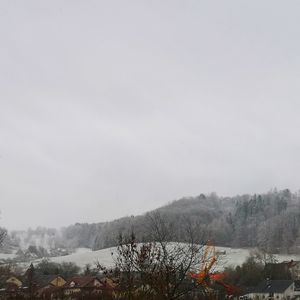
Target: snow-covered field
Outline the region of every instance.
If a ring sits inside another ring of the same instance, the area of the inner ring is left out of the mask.
[[[83,268],[88,264],[90,264],[92,268],[98,262],[104,266],[109,267],[113,266],[114,262],[112,255],[112,253],[116,252],[116,247],[110,248],[94,251],[88,248],[78,248],[74,253],[65,256],[51,257],[50,260],[54,262],[60,263],[65,262],[72,262]],[[216,265],[215,270],[220,270],[227,266],[234,266],[241,265],[246,259],[250,254],[251,249],[246,249],[223,247],[216,247],[216,252],[221,253],[218,257],[218,261]],[[294,260],[300,260],[300,254],[298,255],[277,255],[275,256],[278,262]],[[15,254],[4,254],[0,253],[0,260],[3,259],[13,258]],[[30,264],[30,262],[22,263],[25,268]],[[37,263],[41,259],[33,261],[33,263]]]
[[[113,266],[113,259],[111,253],[115,251],[116,250],[115,246],[114,248],[108,248],[96,251],[90,251],[92,250],[87,248],[83,248],[77,249],[77,251],[76,252],[69,255],[57,257],[53,257],[49,260],[59,263],[64,262],[73,262],[77,264],[77,265],[82,268],[86,266],[85,265],[89,264],[94,267],[97,262],[107,267],[109,267]]]
[[[13,259],[15,257],[15,253],[7,254],[4,253],[0,253],[0,260],[5,259],[3,260],[9,259]]]
[[[116,247],[112,248],[109,248],[96,251],[92,251],[86,248],[80,248],[74,253],[66,256],[56,257],[51,258],[52,261],[60,263],[65,261],[66,262],[74,262],[79,266],[83,268],[86,264],[90,264],[92,267],[97,262],[104,266],[108,267],[112,266],[114,262],[111,254],[116,251]],[[227,266],[234,266],[241,265],[246,259],[250,254],[250,249],[242,249],[223,247],[216,247],[216,252],[223,253],[226,254],[219,255],[218,262],[216,269],[222,269]],[[275,255],[278,262],[293,260],[300,260],[300,255]]]

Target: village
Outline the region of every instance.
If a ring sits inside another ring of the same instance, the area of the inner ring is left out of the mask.
[[[261,280],[254,286],[238,286],[228,282],[229,279],[226,273],[215,272],[211,272],[211,267],[214,262],[210,260],[203,270],[197,273],[188,273],[183,280],[182,285],[187,292],[178,297],[173,298],[166,295],[159,294],[152,289],[143,279],[143,275],[133,270],[130,275],[127,271],[119,272],[113,272],[104,269],[96,275],[92,271],[87,270],[83,273],[72,276],[64,276],[55,272],[51,272],[54,274],[42,274],[31,264],[27,270],[22,274],[15,274],[12,272],[8,274],[0,273],[0,299],[53,299],[57,300],[64,299],[68,300],[85,299],[150,299],[154,300],[167,299],[195,299],[210,300],[214,299],[219,300],[227,299],[246,300],[291,300],[300,299],[300,261],[287,261],[279,263],[266,263],[263,272],[265,278]]]
[[[0,299],[113,299],[114,292],[118,285],[109,278],[87,275],[77,276],[66,278],[58,274],[35,274],[33,265],[31,265],[22,276],[11,274],[7,277],[2,288],[0,290]]]

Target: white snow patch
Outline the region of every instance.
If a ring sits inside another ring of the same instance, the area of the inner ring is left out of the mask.
[[[115,247],[113,248],[108,248],[96,251],[92,251],[91,249],[86,248],[86,251],[84,251],[84,248],[76,249],[78,250],[74,253],[69,255],[57,257],[52,257],[50,260],[54,262],[60,263],[65,262],[72,262],[78,265],[79,267],[83,268],[88,264],[89,264],[93,267],[94,265],[95,267],[97,262],[104,266],[109,267],[113,266],[114,262],[111,253],[117,250],[116,249]]]
[[[116,253],[116,247],[113,247],[100,250],[94,251],[88,248],[77,248],[74,253],[68,255],[50,258],[51,261],[59,263],[66,262],[72,262],[83,268],[88,264],[95,268],[97,262],[106,267],[111,267],[114,265],[114,261],[112,253]],[[219,271],[223,269],[228,266],[235,267],[242,264],[250,254],[251,249],[232,248],[226,247],[216,247],[216,252],[219,253],[218,260],[215,266],[214,271]],[[295,261],[300,261],[300,255],[275,255],[275,258],[279,261],[277,262],[289,261],[292,259]],[[41,261],[39,260],[35,260],[34,263]]]
[[[74,252],[74,254],[79,254],[83,253],[92,252],[92,249],[88,248],[76,248]]]
[[[57,257],[53,257],[49,260],[59,263],[66,262],[72,262],[76,264],[82,268],[86,266],[84,265],[90,264],[91,266],[95,266],[97,262],[106,267],[112,267],[114,264],[112,253],[116,253],[116,247],[115,247],[94,251],[87,248],[80,248],[75,251],[75,253],[69,255]],[[216,252],[226,253],[222,255],[219,255],[218,262],[215,268],[216,270],[220,270],[227,266],[234,266],[241,265],[246,259],[249,256],[250,250],[246,249],[238,249],[226,247],[216,247]]]
[[[11,259],[15,258],[16,254],[15,256],[15,253],[8,254],[2,253],[0,253],[0,257],[1,261],[3,259]]]

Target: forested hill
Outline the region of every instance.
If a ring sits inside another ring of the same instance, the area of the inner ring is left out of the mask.
[[[196,239],[200,242],[210,239],[214,241],[217,246],[252,247],[257,246],[273,252],[296,252],[300,244],[300,194],[292,193],[288,190],[279,191],[274,190],[267,193],[258,195],[247,195],[231,197],[220,197],[213,193],[208,195],[200,195],[196,197],[183,198],[157,209],[155,212],[159,212],[172,228],[172,240],[186,241],[186,234],[185,230],[187,222],[198,229]],[[90,247],[94,249],[100,249],[116,245],[120,233],[126,233],[133,229],[140,241],[148,240],[148,216],[146,214],[133,217],[126,217],[109,222],[93,224],[76,224],[63,229],[59,232],[51,233],[51,243],[57,247],[63,246],[72,247]],[[37,232],[31,230],[30,235],[36,239]],[[26,236],[27,242],[31,240],[27,232]],[[40,228],[41,234],[45,235],[45,230]]]
[[[257,195],[247,195],[231,197],[219,197],[215,194],[205,195],[202,194],[196,197],[183,198],[157,209],[171,225],[170,227],[174,232],[174,238],[179,241],[185,241],[186,237],[186,233],[184,229],[187,221],[191,222],[197,229],[199,241],[214,240],[215,244],[222,246],[245,247],[253,247],[257,246],[273,252],[296,252],[300,244],[300,195],[287,190],[279,191],[274,190],[265,194]],[[137,233],[138,238],[142,240],[147,236],[147,232],[144,232],[144,224],[147,223],[147,215],[130,218],[125,218],[104,224],[98,233],[94,243],[94,248],[97,249],[113,245],[118,232],[126,230],[132,226]]]

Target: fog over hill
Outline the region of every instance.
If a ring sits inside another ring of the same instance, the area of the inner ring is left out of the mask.
[[[214,193],[207,195],[201,194],[195,197],[187,197],[172,202],[151,212],[142,215],[126,217],[103,223],[85,224],[75,224],[58,230],[39,227],[34,230],[10,232],[5,243],[26,249],[31,245],[40,246],[47,249],[88,247],[97,250],[117,245],[119,234],[127,234],[133,230],[138,240],[142,242],[150,239],[149,230],[149,214],[156,213],[162,215],[171,233],[170,240],[175,241],[186,242],[185,229],[187,222],[196,229],[196,242],[200,243],[210,239],[218,246],[239,247],[259,247],[274,253],[297,253],[300,245],[300,194],[291,192],[287,189],[281,191],[273,190],[264,194],[256,195],[246,195],[230,197],[221,197]]]

